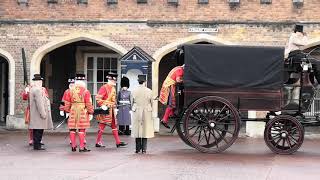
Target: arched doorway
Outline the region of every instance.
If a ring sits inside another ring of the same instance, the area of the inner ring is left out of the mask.
[[[4,125],[6,121],[6,116],[8,115],[9,105],[9,65],[7,59],[1,56],[0,57],[0,124]]]
[[[48,91],[52,105],[52,116],[54,121],[59,121],[59,107],[64,91],[68,88],[68,84],[67,80],[69,76],[78,73],[84,73],[87,77],[87,86],[91,93],[95,105],[95,95],[101,86],[106,83],[106,74],[110,71],[115,71],[120,72],[120,64],[118,60],[122,54],[119,53],[109,48],[87,40],[80,40],[65,44],[50,51],[43,55],[40,66],[40,74],[45,78],[44,85],[48,90]]]
[[[175,54],[175,50],[170,52],[161,58],[159,65],[159,78],[158,80],[159,84],[158,88],[158,92],[160,92],[161,87],[164,81],[168,74],[174,67],[178,66],[178,62],[176,61],[174,56]],[[159,101],[158,106],[158,114],[160,118],[163,116],[165,108],[165,106],[163,106]],[[212,43],[204,41],[201,41],[197,42],[192,44],[212,44]]]

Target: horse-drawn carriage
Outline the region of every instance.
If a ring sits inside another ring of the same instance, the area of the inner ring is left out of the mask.
[[[182,64],[185,64],[184,73],[184,83],[178,86],[177,108],[179,116],[177,119],[177,131],[181,139],[187,144],[202,152],[213,153],[221,152],[225,150],[233,144],[239,135],[240,125],[242,121],[262,121],[266,122],[264,134],[264,139],[267,145],[273,152],[281,154],[290,154],[296,152],[302,145],[304,138],[304,126],[316,126],[320,125],[318,118],[306,118],[303,113],[309,110],[316,94],[315,81],[310,81],[310,77],[315,78],[309,74],[314,74],[313,69],[308,57],[297,62],[290,59],[284,62],[284,49],[277,47],[255,47],[223,46],[203,45],[198,44],[194,45],[186,45],[177,50],[177,61]],[[262,111],[268,111],[266,117],[253,119],[243,118],[241,115],[249,110]]]

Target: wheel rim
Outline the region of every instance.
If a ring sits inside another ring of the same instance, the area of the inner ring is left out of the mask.
[[[216,153],[223,151],[232,145],[238,136],[240,125],[240,119],[238,114],[236,110],[233,105],[226,100],[222,98],[212,96],[210,97],[204,97],[198,100],[191,105],[186,112],[186,117],[184,120],[184,128],[186,137],[192,146],[198,150],[202,152]]]
[[[280,154],[291,154],[297,151],[301,146],[303,142],[304,138],[304,131],[303,127],[299,121],[295,118],[290,116],[279,116],[275,118],[268,122],[265,131],[265,141],[269,148],[274,152]]]

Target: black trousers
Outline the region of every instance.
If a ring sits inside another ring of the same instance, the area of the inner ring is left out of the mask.
[[[129,125],[119,125],[119,135],[130,135],[130,129]]]
[[[137,138],[135,139],[136,143],[136,151],[138,151],[138,152],[142,149],[144,151],[146,151],[147,147],[147,138]]]
[[[40,148],[41,146],[41,142],[44,130],[42,129],[33,129],[33,144],[35,149]]]

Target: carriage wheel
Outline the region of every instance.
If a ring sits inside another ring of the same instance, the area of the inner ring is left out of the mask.
[[[185,132],[183,126],[183,120],[182,120],[183,118],[176,120],[179,121],[176,127],[177,132],[182,141],[188,145],[189,146],[193,147],[186,137],[185,134]]]
[[[304,129],[301,123],[295,118],[291,116],[287,115],[280,115],[267,122],[264,133],[264,139],[268,147],[274,152],[278,154],[291,154],[297,151],[301,146],[303,142],[304,138]]]
[[[183,118],[183,130],[185,130],[185,136],[192,146],[198,150],[202,152],[211,153],[216,153],[221,152],[225,150],[232,145],[237,138],[239,133],[240,125],[240,118],[236,108],[227,100],[223,98],[214,96],[209,96],[207,97],[203,97],[199,99],[192,103],[186,111]]]

